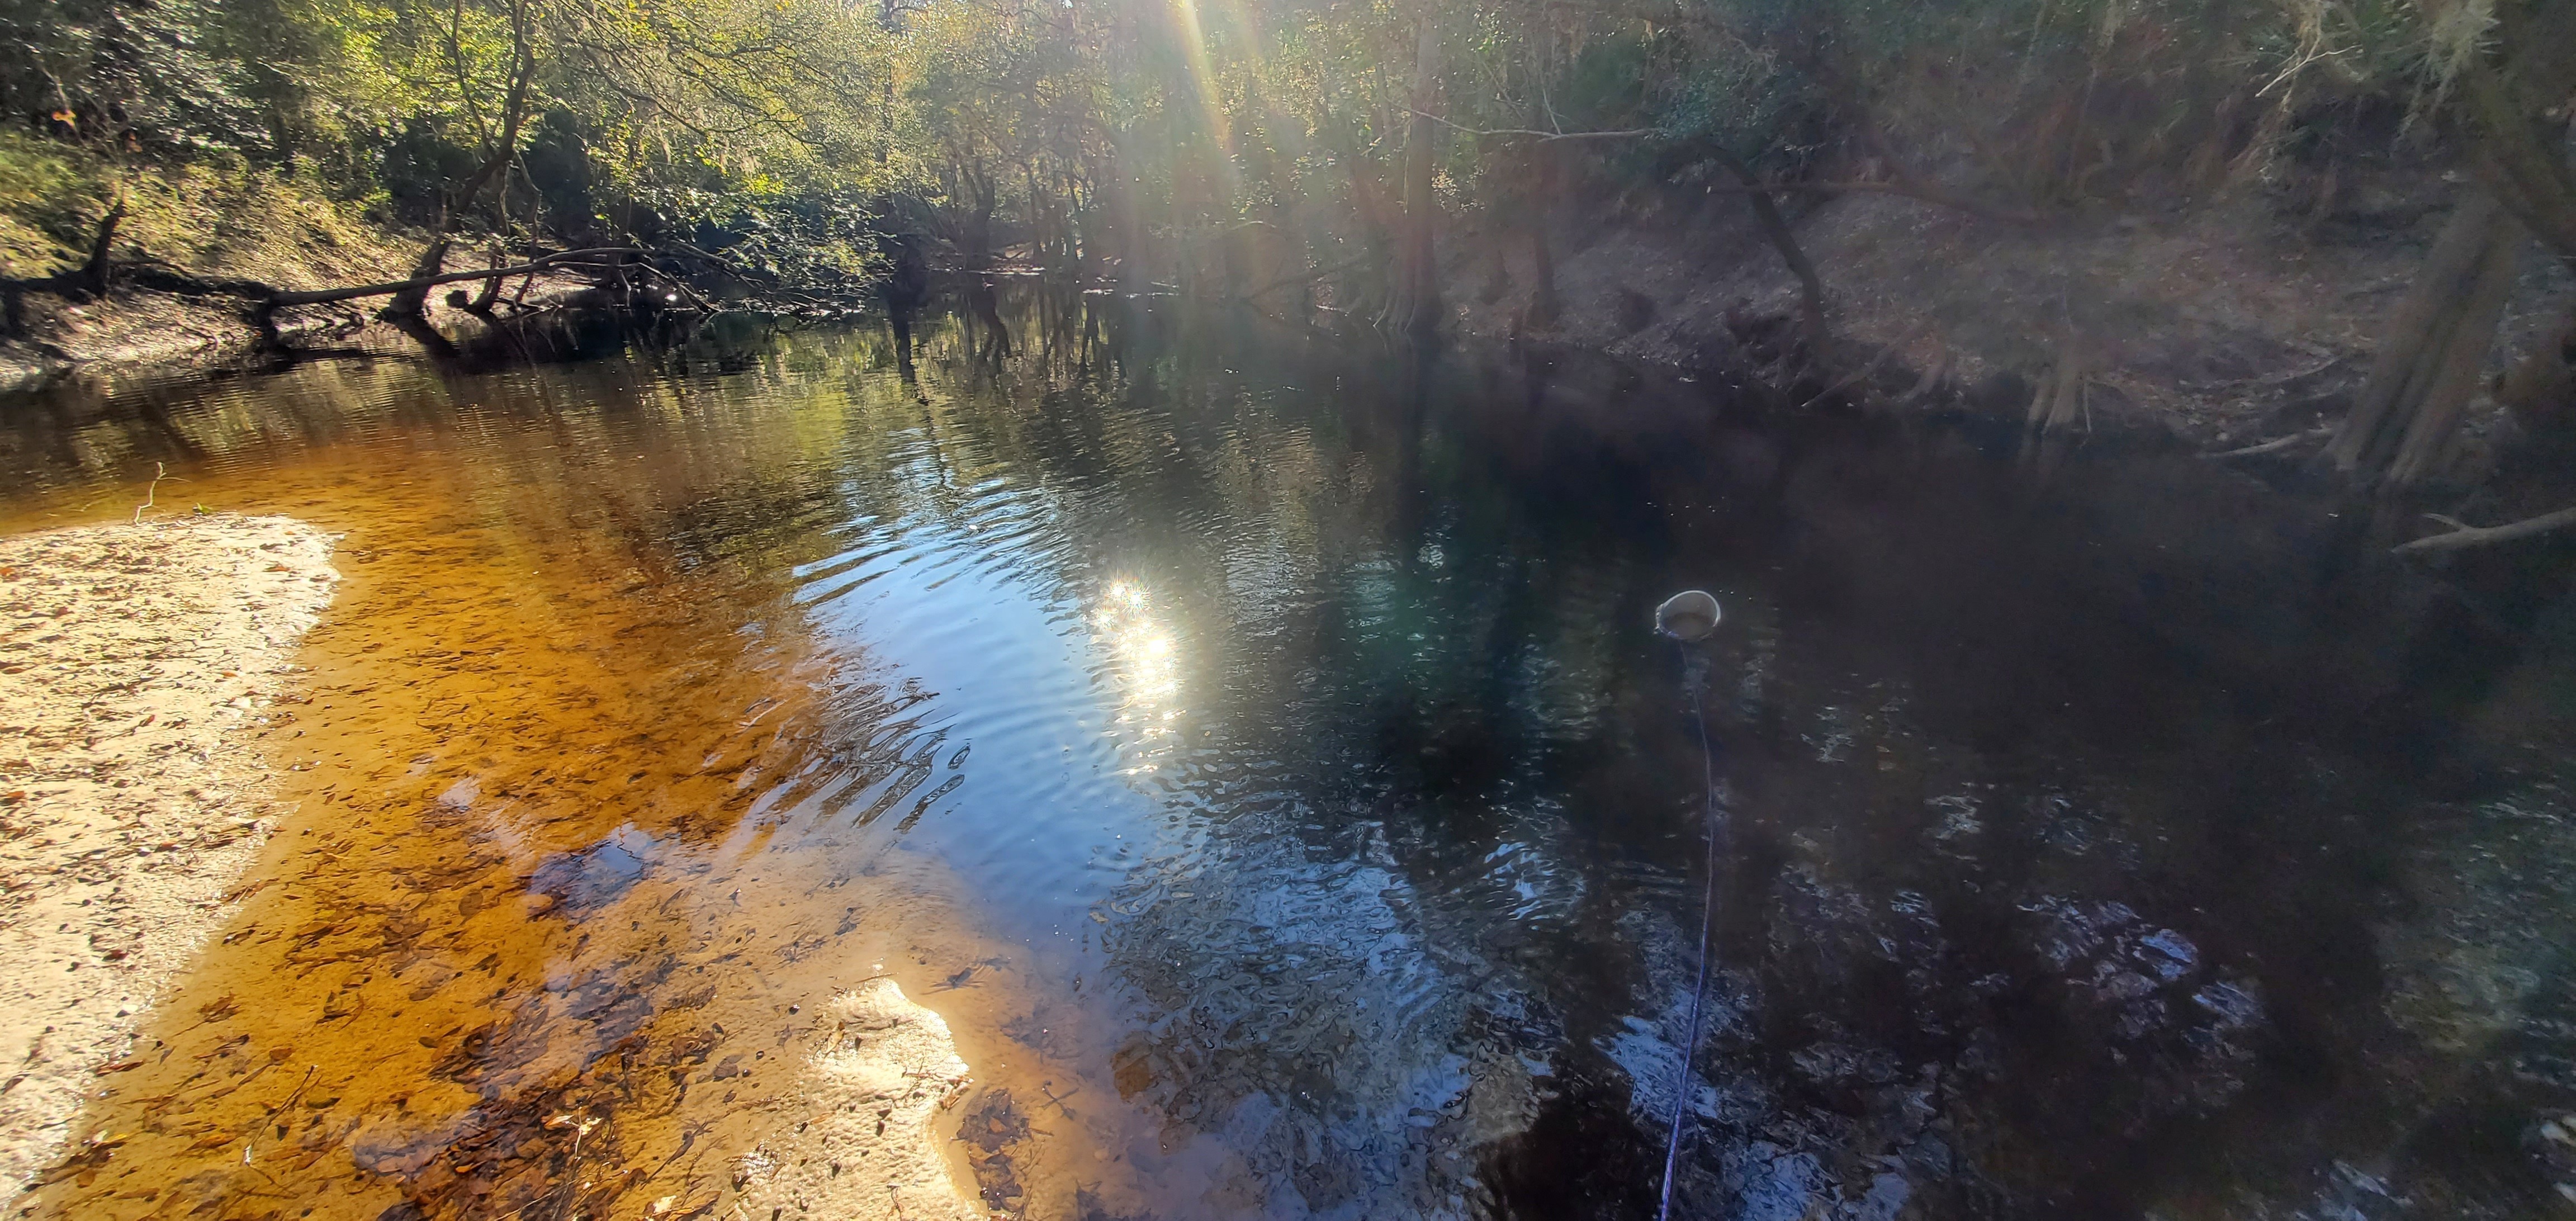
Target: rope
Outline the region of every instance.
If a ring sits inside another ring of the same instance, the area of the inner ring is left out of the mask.
[[[1696,977],[1692,993],[1688,1038],[1683,1046],[1684,1057],[1675,1086],[1672,1118],[1663,1173],[1657,1221],[1669,1221],[1678,1154],[1687,1110],[1685,1104],[1691,1078],[1692,1062],[1701,1033],[1705,987],[1709,963],[1719,851],[1719,821],[1714,772],[1714,754],[1702,705],[1698,676],[1692,674],[1686,645],[1676,645],[1684,651],[1686,685],[1690,692],[1692,711],[1703,752],[1704,778],[1704,829],[1707,851],[1706,875]]]

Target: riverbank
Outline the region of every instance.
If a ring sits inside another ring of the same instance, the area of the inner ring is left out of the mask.
[[[1101,1175],[1086,1143],[982,1123],[975,1135],[1016,1159],[990,1177],[991,1151],[956,1140],[970,1116],[1012,1115],[1082,1078],[998,1034],[1028,1003],[993,978],[1006,951],[970,934],[929,883],[834,854],[744,852],[759,776],[792,776],[798,746],[831,711],[810,683],[829,670],[790,618],[599,537],[593,513],[622,492],[561,496],[561,469],[539,479],[518,464],[510,489],[539,492],[494,515],[482,464],[375,449],[349,454],[363,466],[191,466],[188,499],[308,522],[334,535],[335,597],[294,653],[293,690],[239,736],[274,769],[275,826],[218,896],[239,895],[136,1032],[138,1051],[101,1053],[120,1068],[101,1077],[66,1057],[69,1156],[37,1161],[40,1186],[7,1216],[146,1217],[291,1194],[322,1216],[433,1215],[729,1216],[737,1202],[803,1203],[836,1217],[980,1218],[979,1196],[1065,1198]],[[301,370],[279,380],[426,382],[432,374],[389,362]],[[712,634],[747,651],[709,653],[705,613],[751,615]],[[575,464],[620,445],[534,449]]]
[[[2349,410],[2387,323],[2464,185],[2431,168],[2398,168],[2319,181],[2249,182],[2199,198],[2149,198],[2043,217],[2008,216],[1879,190],[1782,199],[1797,244],[1818,271],[1839,365],[1883,401],[2022,418],[2039,387],[2070,362],[2079,378],[2085,423],[2170,432],[2194,448],[2221,450],[2314,431]],[[1558,309],[1552,319],[1532,316],[1534,273],[1525,238],[1463,230],[1446,250],[1454,327],[1463,333],[1601,351],[1628,359],[1693,369],[1746,370],[1791,335],[1801,286],[1755,224],[1741,194],[1634,190],[1594,208],[1567,208],[1550,231]],[[2576,278],[2531,242],[2488,365],[2499,374],[2564,316]],[[2474,483],[2508,425],[2492,397],[2474,403],[2454,475]],[[1979,184],[1964,177],[1941,188],[1972,199]]]
[[[406,357],[464,354],[501,344],[540,317],[583,310],[597,294],[595,285],[573,274],[539,275],[513,291],[490,317],[433,301],[423,308],[428,330],[397,326],[374,316],[368,301],[281,309],[272,314],[273,332],[262,332],[246,302],[230,297],[197,297],[125,287],[98,298],[76,300],[49,293],[22,294],[22,325],[14,336],[0,336],[0,392],[35,388],[60,378],[149,379],[211,373],[311,355]]]
[[[73,1121],[99,1081],[137,1066],[130,1045],[153,1003],[240,898],[236,882],[276,823],[275,773],[242,731],[284,694],[295,646],[333,596],[332,537],[292,518],[211,515],[70,528],[0,539],[0,887],[0,937],[0,1052],[12,1068],[0,1096],[0,1180],[13,1194],[59,1157]]]
[[[1893,190],[1782,198],[1794,241],[1819,272],[1834,350],[1820,367],[1777,359],[1796,332],[1801,286],[1736,194],[1640,182],[1559,212],[1548,233],[1556,310],[1533,307],[1538,273],[1525,232],[1473,213],[1458,217],[1441,241],[1451,335],[1604,353],[1626,360],[1788,382],[1801,400],[1816,393],[1819,370],[1836,371],[1836,390],[1910,408],[1956,409],[2019,420],[2043,387],[2075,383],[2083,427],[2163,432],[2211,453],[2275,442],[2274,458],[2297,460],[2317,448],[2359,393],[2388,320],[2466,184],[2428,165],[2241,182],[2199,197],[2149,196],[2037,215],[1979,206],[1973,174],[1937,184],[1942,203]],[[278,310],[264,335],[238,300],[123,287],[92,301],[25,290],[0,338],[0,390],[66,376],[150,376],[227,368],[301,351],[402,356],[467,353],[529,316],[579,307],[599,294],[584,276],[556,268],[507,287],[492,313],[476,314],[431,294],[426,329],[376,319],[372,300]],[[312,204],[254,244],[192,250],[173,266],[285,285],[401,277],[422,235],[361,223]],[[2552,336],[2576,290],[2576,276],[2531,243],[2487,363],[2495,376]],[[2489,394],[2473,403],[2446,482],[2477,486],[2518,438],[2516,420]],[[164,261],[151,240],[137,239],[133,256]]]
[[[523,316],[581,306],[592,282],[556,269],[513,280],[485,314],[452,307],[441,290],[424,303],[431,330],[398,328],[375,317],[380,298],[274,309],[262,327],[249,299],[208,286],[255,284],[290,291],[385,283],[408,277],[431,236],[427,230],[398,222],[383,205],[340,197],[346,186],[296,172],[264,171],[226,161],[147,163],[112,168],[84,150],[0,131],[0,392],[36,387],[58,378],[145,379],[236,369],[301,353],[413,356],[440,342],[467,348]],[[111,274],[106,292],[87,292],[58,278],[87,266],[110,210],[117,218],[107,237]],[[489,251],[460,244],[447,261],[451,269],[481,266]]]

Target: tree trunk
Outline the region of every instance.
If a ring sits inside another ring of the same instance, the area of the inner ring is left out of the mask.
[[[1441,310],[1434,243],[1436,203],[1433,192],[1438,124],[1429,111],[1436,104],[1440,77],[1440,45],[1436,28],[1427,15],[1419,21],[1416,72],[1411,101],[1413,115],[1406,147],[1404,228],[1399,255],[1398,285],[1387,318],[1395,329],[1420,338],[1437,328]]]
[[[1145,257],[1144,215],[1137,196],[1139,183],[1133,176],[1130,160],[1120,155],[1112,160],[1108,173],[1101,180],[1110,197],[1104,209],[1112,223],[1114,239],[1110,244],[1112,252],[1119,262],[1118,283],[1121,290],[1133,294],[1150,286],[1150,272]]]
[[[1805,255],[1768,190],[1763,187],[1749,166],[1726,149],[1712,144],[1707,147],[1715,158],[1744,184],[1750,205],[1763,232],[1800,284],[1801,295],[1800,310],[1802,327],[1812,355],[1822,357],[1830,338],[1825,312],[1824,289],[1814,263]]]
[[[516,143],[529,108],[535,59],[533,16],[526,0],[514,0],[512,7],[512,79],[503,104],[500,130],[491,150],[469,178],[443,199],[439,229],[408,278],[418,280],[439,275],[459,224],[485,187],[499,181],[517,156]],[[419,319],[424,317],[428,286],[424,285],[398,291],[382,312],[389,319]]]
[[[503,276],[495,274],[485,280],[477,294],[464,308],[473,313],[486,318],[490,317],[503,286]],[[496,244],[490,252],[490,265],[496,272],[504,266],[503,250]]]
[[[958,183],[965,207],[964,215],[958,227],[960,253],[969,267],[981,268],[990,263],[992,250],[992,218],[997,206],[997,189],[990,175],[980,162],[958,168]]]
[[[121,187],[117,192],[110,208],[101,221],[90,254],[82,272],[82,285],[85,291],[94,296],[105,294],[109,287],[112,247],[115,235],[127,211],[126,197]]]
[[[451,245],[451,238],[443,231],[427,247],[407,278],[415,283],[396,292],[382,312],[388,318],[418,318],[423,315],[431,283],[423,282],[443,274],[445,257]]]
[[[2338,470],[2365,482],[2383,480],[2398,487],[2419,481],[2443,459],[2471,398],[2513,284],[2516,257],[2526,232],[2491,195],[2479,192],[2463,200],[2439,236],[2422,272],[2391,318],[2362,395],[2324,451]]]
[[[1362,287],[1372,280],[1387,296],[1381,303],[1383,315],[1393,310],[1393,299],[1402,287],[1393,250],[1401,240],[1389,218],[1387,192],[1373,165],[1353,140],[1340,139],[1334,145],[1335,158],[1345,167],[1349,203],[1363,246],[1369,257],[1366,266],[1381,275],[1368,277],[1337,295],[1338,307],[1355,310],[1363,300]]]
[[[1555,159],[1551,150],[1542,143],[1531,150],[1532,170],[1531,187],[1523,218],[1531,248],[1533,271],[1533,286],[1526,320],[1532,327],[1543,328],[1553,324],[1560,307],[1556,286],[1555,266],[1547,231],[1555,185]]]

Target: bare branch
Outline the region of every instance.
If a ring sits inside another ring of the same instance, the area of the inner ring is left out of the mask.
[[[1408,111],[1418,117],[1430,119],[1463,134],[1478,136],[1513,136],[1530,137],[1542,142],[1566,140],[1636,138],[1661,134],[1661,129],[1653,127],[1607,131],[1554,132],[1519,128],[1483,129],[1465,127],[1441,116],[1407,107]]]
[[[2492,527],[2469,527],[2453,519],[2430,514],[2426,515],[2454,527],[2450,532],[2415,540],[2392,549],[2394,554],[2421,554],[2495,544],[2576,526],[2576,506],[2554,512]]]

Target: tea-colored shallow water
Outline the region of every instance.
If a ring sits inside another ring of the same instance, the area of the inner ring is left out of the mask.
[[[729,328],[492,372],[381,361],[10,404],[11,525],[124,514],[154,460],[170,464],[160,503],[298,516],[339,532],[345,586],[303,651],[301,693],[262,728],[295,810],[246,880],[243,906],[82,1120],[111,1139],[51,1175],[33,1210],[78,1217],[734,1216],[746,1168],[796,1153],[817,1104],[802,1073],[829,998],[882,975],[946,1018],[977,1081],[939,1124],[958,1182],[993,1206],[1036,1217],[1635,1216],[1650,1211],[1674,1097],[1692,1110],[1677,1213],[1706,1217],[2523,1214],[2572,1177],[2545,1124],[2576,1101],[2565,958],[2576,841],[2555,783],[2567,701],[2563,604],[2472,606],[2409,573],[2355,562],[2339,525],[2195,464],[2135,456],[2016,459],[1966,431],[1759,420],[1721,389],[1603,366],[1459,354],[1428,364],[1079,298],[921,323],[917,359],[877,328]],[[1716,591],[1727,617],[1704,658],[1728,838],[1706,1038],[1680,1076],[1699,903],[1699,756],[1676,650],[1649,633],[1655,603],[1691,585]]]

